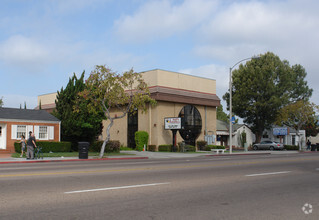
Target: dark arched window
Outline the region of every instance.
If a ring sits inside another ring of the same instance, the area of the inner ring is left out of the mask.
[[[184,139],[185,143],[191,145],[195,146],[195,142],[199,135],[200,135],[202,127],[202,121],[201,116],[198,110],[195,106],[191,105],[187,105],[182,108],[182,109],[179,114],[179,116],[181,119],[181,125],[182,127],[180,131],[179,129],[180,136]]]

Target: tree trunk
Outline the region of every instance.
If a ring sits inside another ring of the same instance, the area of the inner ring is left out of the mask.
[[[302,140],[301,140],[299,132],[299,127],[296,132],[297,138],[298,136],[298,141],[299,151],[303,150],[302,149],[302,145],[300,144],[302,144]]]
[[[261,141],[262,133],[258,132],[255,133],[256,138],[255,143],[260,143]]]
[[[107,136],[102,145],[100,153],[99,158],[103,158],[104,153],[107,142],[108,143],[110,139],[110,129],[113,125],[113,120],[112,118],[108,119],[110,120],[110,124],[108,126],[106,131],[107,135]]]

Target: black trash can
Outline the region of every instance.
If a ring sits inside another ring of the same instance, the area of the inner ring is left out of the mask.
[[[79,159],[88,159],[88,158],[89,142],[78,142],[79,155]]]
[[[312,144],[311,147],[311,151],[315,151],[316,147],[317,146]]]

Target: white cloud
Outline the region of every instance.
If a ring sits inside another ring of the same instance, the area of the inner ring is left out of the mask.
[[[9,38],[5,42],[0,43],[0,60],[7,64],[14,66],[18,66],[21,68],[27,68],[31,70],[37,70],[43,68],[43,65],[47,63],[47,61],[49,54],[48,50],[44,46],[32,39],[20,35],[16,35]]]
[[[204,20],[213,12],[217,5],[217,1],[213,0],[185,0],[182,4],[174,5],[170,0],[163,0],[159,1],[147,1],[135,14],[124,16],[115,22],[115,33],[123,40],[129,42],[143,42],[168,37],[173,35],[190,29],[201,23]]]
[[[273,52],[281,58],[289,61],[291,65],[298,64],[303,65],[308,73],[307,80],[310,86],[314,89],[313,100],[319,104],[318,92],[315,88],[317,87],[316,83],[319,79],[319,66],[316,60],[319,49],[319,45],[317,42],[319,38],[319,16],[315,8],[319,8],[319,2],[314,0],[305,1],[297,0],[291,0],[289,1],[244,1],[236,2],[219,9],[209,22],[203,23],[200,29],[197,33],[197,41],[193,49],[195,55],[199,57],[226,63],[229,67],[239,60],[269,51]]]
[[[221,58],[230,59],[246,52],[250,53],[250,56],[257,53],[259,48],[259,53],[263,53],[269,50],[276,51],[284,55],[292,54],[300,55],[300,51],[314,51],[313,47],[319,47],[308,42],[315,42],[319,35],[319,17],[317,12],[309,10],[304,11],[299,9],[304,5],[303,1],[274,1],[262,2],[250,1],[248,2],[234,3],[224,10],[221,10],[207,25],[203,25],[198,34],[198,38],[201,42],[194,51],[203,56],[213,58]],[[319,8],[319,3],[312,1],[312,7],[317,4]]]

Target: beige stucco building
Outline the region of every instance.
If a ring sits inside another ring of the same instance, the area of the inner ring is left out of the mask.
[[[149,71],[142,72],[143,78],[150,88],[151,97],[157,101],[157,105],[153,107],[149,106],[147,113],[138,112],[135,116],[128,116],[117,120],[112,127],[111,131],[111,139],[120,141],[124,146],[133,146],[134,136],[135,131],[141,130],[149,132],[149,145],[172,144],[173,140],[172,130],[164,130],[164,119],[168,117],[182,117],[182,130],[177,133],[177,143],[184,140],[190,144],[195,144],[195,140],[203,140],[208,131],[216,135],[216,107],[220,104],[220,100],[216,95],[216,81],[211,79],[193,76],[174,72],[157,69]],[[102,140],[106,137],[105,128],[102,134]],[[108,121],[104,121],[104,128],[108,125]],[[119,111],[112,114],[120,115]]]
[[[48,93],[50,94],[39,95],[37,100],[38,106],[34,109],[39,109],[39,105],[41,105],[41,109],[44,110],[45,110],[50,113],[52,113],[55,108],[55,102],[57,95],[57,93]]]
[[[194,145],[197,140],[204,140],[205,134],[210,133],[216,134],[216,109],[220,104],[220,100],[216,94],[216,80],[163,70],[156,69],[151,71],[141,72],[143,78],[148,85],[151,95],[157,102],[157,106],[148,106],[148,110],[145,114],[139,111],[134,115],[115,120],[114,124],[110,131],[112,140],[119,140],[123,146],[134,146],[134,133],[138,130],[148,131],[149,135],[149,145],[154,145],[158,146],[164,144],[172,144],[173,140],[172,130],[164,130],[164,119],[168,117],[181,117],[182,124],[182,128],[176,135],[177,143],[184,140],[187,143]],[[42,110],[54,103],[42,100],[53,98],[55,94],[49,94],[51,97],[43,96],[39,96],[39,103],[41,99]],[[103,139],[106,137],[106,129],[108,121],[103,122],[104,127],[103,132],[100,138]],[[114,110],[112,114],[122,115]]]

